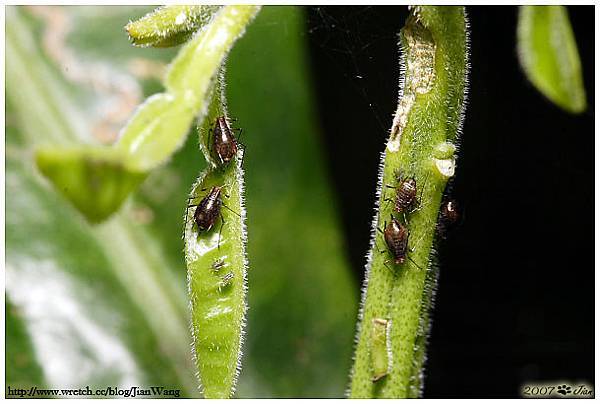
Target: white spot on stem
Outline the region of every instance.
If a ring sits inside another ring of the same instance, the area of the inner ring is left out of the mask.
[[[455,162],[454,158],[449,158],[451,159],[434,159],[435,164],[437,169],[441,175],[448,178],[453,176],[455,172]]]

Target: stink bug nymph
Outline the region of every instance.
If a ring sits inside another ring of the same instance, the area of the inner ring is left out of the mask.
[[[212,148],[218,159],[221,165],[226,165],[236,156],[238,149],[238,143],[228,122],[225,116],[216,117],[216,120],[213,131],[213,135]]]

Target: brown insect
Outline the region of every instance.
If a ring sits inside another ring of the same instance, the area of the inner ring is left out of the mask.
[[[417,183],[414,177],[403,177],[399,174],[396,174],[396,178],[398,179],[398,183],[397,187],[386,185],[387,188],[391,188],[396,190],[395,198],[393,200],[389,198],[385,199],[386,201],[394,203],[394,211],[403,214],[404,222],[407,223],[406,215],[418,210],[415,206],[420,202],[424,188],[421,191],[421,197],[417,198]]]
[[[239,216],[239,214],[228,207],[222,202],[221,195],[223,187],[221,186],[214,186],[206,196],[202,199],[198,205],[189,205],[188,208],[191,207],[196,206],[194,213],[194,220],[200,232],[207,232],[212,228],[219,217],[221,218],[221,228],[219,232],[219,236],[218,247],[220,247],[220,237],[222,228],[226,222],[221,212],[221,207],[223,206],[233,213]]]
[[[394,264],[399,265],[404,263],[406,259],[410,260],[414,265],[421,269],[422,269],[417,263],[408,256],[409,249],[408,245],[410,233],[407,227],[391,215],[391,222],[384,224],[384,230],[378,229],[383,235],[388,249],[392,256]],[[383,263],[390,269],[392,269],[386,264],[391,260],[388,260]],[[381,251],[379,252],[383,253],[386,251]]]
[[[436,228],[438,236],[444,239],[446,238],[448,232],[454,228],[459,222],[461,218],[460,208],[456,200],[452,199],[448,199],[443,202],[441,206],[439,216],[438,223]]]
[[[218,158],[221,165],[226,165],[237,155],[238,147],[238,142],[233,133],[225,116],[216,117],[216,121],[213,130],[212,149]]]
[[[222,203],[221,196],[222,187],[218,186],[214,186],[211,190],[200,202],[197,206],[194,213],[194,219],[198,227],[199,231],[207,231],[212,228],[216,220],[221,214],[221,207]]]
[[[399,186],[397,187],[394,208],[395,212],[402,213],[407,212],[411,208],[412,208],[416,201],[417,191],[417,184],[415,178],[406,178],[401,180]]]
[[[390,223],[386,225],[383,234],[387,246],[392,255],[395,264],[403,264],[406,258],[408,245],[409,233],[408,229],[392,216]]]

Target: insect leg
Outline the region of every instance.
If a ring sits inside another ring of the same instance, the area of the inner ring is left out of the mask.
[[[226,222],[222,214],[220,214],[221,220],[221,224],[219,232],[218,243],[218,249],[220,249],[221,231],[222,233],[223,226],[224,226]]]
[[[407,254],[406,256],[415,266],[421,270],[422,270],[424,269],[420,266]]]
[[[390,261],[389,259],[385,261],[384,260],[384,265],[395,277],[396,273],[388,264]]]

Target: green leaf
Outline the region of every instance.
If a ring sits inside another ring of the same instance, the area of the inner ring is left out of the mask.
[[[23,313],[7,298],[5,307],[6,319],[5,324],[6,336],[6,340],[12,342],[10,345],[6,344],[6,356],[5,360],[6,380],[5,380],[7,387],[14,391],[16,389],[25,389],[27,392],[33,386],[43,387],[45,383],[42,371],[36,359],[33,344],[28,335],[23,318]]]
[[[115,146],[115,150],[122,152],[121,156],[124,163],[141,171],[149,171],[167,160],[184,143],[195,114],[194,110],[169,93],[161,93],[149,97],[137,110],[135,114],[124,129],[119,140]]]
[[[221,8],[207,26],[179,52],[166,79],[167,92],[152,96],[138,108],[134,116],[123,130],[119,140],[112,148],[103,147],[71,149],[54,147],[50,150],[40,149],[37,161],[44,165],[39,168],[68,199],[92,222],[102,221],[119,208],[125,198],[143,178],[144,174],[166,162],[184,142],[195,115],[204,116],[210,97],[210,88],[221,64],[237,38],[243,34],[246,26],[260,9],[256,6],[226,6]],[[66,168],[81,170],[68,176],[56,174]],[[91,188],[96,192],[92,195],[84,196]],[[120,178],[120,173],[129,173],[125,178]],[[106,168],[110,173],[101,173]]]
[[[582,78],[581,65],[576,43],[566,8],[562,6],[520,6],[517,32],[517,41],[519,61],[527,77],[540,92],[558,106],[571,113],[582,113],[586,108],[586,97]]]
[[[366,277],[367,287],[364,291],[350,394],[354,398],[398,398],[419,397],[422,387],[426,342],[429,331],[429,311],[433,303],[433,293],[437,279],[437,267],[432,264],[435,259],[433,246],[439,207],[448,179],[454,175],[456,143],[459,137],[465,97],[468,60],[466,19],[463,6],[418,6],[413,8],[400,36],[402,51],[402,66],[406,66],[400,98],[382,163],[378,190],[379,198],[377,212],[373,225],[371,248],[369,252]],[[403,262],[396,263],[383,234],[393,215],[408,232],[408,243]],[[401,181],[411,178],[416,181],[418,192],[418,207],[402,213],[395,210],[394,203],[396,189]],[[381,377],[381,333],[373,333],[373,323],[387,321],[386,340],[388,368],[385,376]]]
[[[219,6],[206,5],[200,6],[171,5],[161,7],[146,15],[140,19],[130,23],[124,28],[128,33],[133,44],[137,46],[169,47],[178,45],[185,42],[191,38],[195,31],[207,23]]]
[[[113,149],[88,148],[84,149],[58,149],[46,148],[38,151],[36,155],[36,163],[41,173],[51,180],[57,189],[68,199],[93,223],[101,222],[118,209],[129,194],[146,176],[146,172],[137,172],[124,165],[125,160]]]
[[[208,93],[224,58],[231,48],[233,44],[245,31],[246,26],[255,16],[260,8],[256,6],[225,6],[214,17],[210,24],[183,48],[171,65],[165,80],[165,85],[168,91],[187,104],[199,109],[204,113],[209,101]]]

